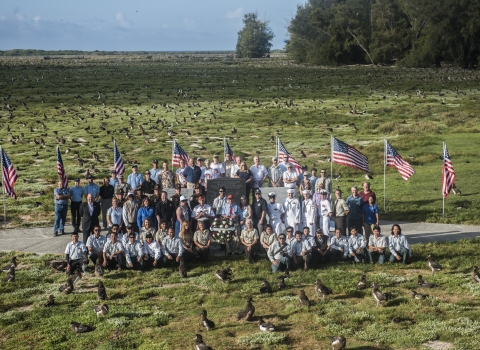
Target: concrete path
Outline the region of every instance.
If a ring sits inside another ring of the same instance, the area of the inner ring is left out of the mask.
[[[71,241],[71,228],[67,226],[65,235],[61,236],[53,237],[53,227],[20,228],[18,229],[0,229],[0,251],[22,251],[43,254],[49,253],[56,254],[64,254],[66,245]],[[395,223],[401,224],[402,233],[406,235],[410,244],[423,244],[435,241],[456,241],[462,239],[468,239],[480,237],[480,226],[457,225],[451,224],[417,223],[381,221],[382,234],[386,235],[390,235],[391,226]],[[217,246],[214,253],[220,255],[224,253],[219,251]],[[101,234],[105,234],[106,231]]]

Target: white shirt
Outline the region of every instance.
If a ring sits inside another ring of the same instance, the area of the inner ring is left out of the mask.
[[[295,239],[296,240],[292,242],[291,247],[290,256],[301,256],[302,251],[306,251],[311,249],[311,245],[308,240],[304,240],[300,242],[299,242]]]
[[[291,171],[292,172],[286,171],[283,173],[284,187],[292,189],[290,188],[293,188],[293,190],[296,186],[296,182],[288,183],[284,180],[295,180],[297,179],[297,175],[295,172]]]
[[[82,241],[78,241],[76,244],[72,242],[68,243],[67,248],[66,246],[65,254],[69,254],[69,259],[72,260],[76,260],[86,256],[87,252],[87,249],[85,245]]]
[[[182,242],[180,238],[170,238],[170,236],[168,236],[163,239],[162,244],[162,251],[165,256],[166,256],[170,254],[177,254],[178,256],[182,256],[184,250]]]
[[[302,215],[306,223],[314,223],[315,221],[315,206],[312,200],[310,198],[305,200],[302,203]]]
[[[342,248],[344,249],[343,254],[344,252],[344,256],[346,256],[349,250],[349,244],[347,239],[345,236],[341,236],[339,239],[335,236],[334,236],[330,238],[330,243],[331,249],[339,250]]]
[[[357,233],[356,237],[355,237],[352,235],[350,235],[348,239],[349,247],[349,253],[355,253],[357,249],[364,249],[366,246],[366,241],[362,234]]]
[[[221,177],[222,174],[225,174],[225,169],[222,163],[218,163],[218,164],[211,163],[210,166],[210,167],[212,171],[212,178],[215,179]]]
[[[92,248],[98,252],[103,252],[103,249],[105,244],[107,240],[105,236],[100,235],[98,238],[94,235],[90,235],[92,236],[89,236],[86,243],[86,247],[88,248],[88,247]]]
[[[328,216],[328,214],[332,212],[331,207],[330,201],[326,200],[322,200],[320,203],[320,205],[318,208],[318,215],[324,217]]]
[[[259,183],[268,175],[268,172],[265,166],[261,164],[257,165],[259,166],[253,165],[251,166],[250,170],[252,173],[253,188],[256,188],[263,187],[263,183]]]
[[[124,252],[124,248],[121,242],[120,241],[116,241],[116,243],[112,243],[111,240],[109,240],[105,243],[103,251],[108,256],[114,255],[116,252],[120,251]]]
[[[200,205],[195,206],[193,210],[192,211],[191,218],[194,219],[201,221],[209,219],[209,217],[214,217],[215,215],[211,206],[207,204],[204,204],[203,207]],[[206,215],[204,216],[203,216],[197,219],[198,214],[203,212]]]
[[[154,257],[155,260],[159,260],[162,254],[161,249],[158,243],[154,240],[152,240],[152,241],[149,245],[147,241],[144,242],[143,247],[143,253],[149,255],[150,257]]]
[[[235,163],[232,167],[231,170],[231,176],[229,177],[234,178],[236,175],[237,171],[241,170],[240,169],[240,166]]]
[[[288,226],[290,226],[294,227],[295,222],[296,223],[300,223],[300,219],[301,209],[299,200],[295,198],[289,199],[291,198],[286,198],[283,205],[284,206],[284,210],[286,214],[285,218],[286,220],[285,221],[289,223]]]
[[[267,206],[267,212],[270,220],[273,221],[280,221],[281,219],[281,215],[285,213],[285,211],[283,207],[280,203],[275,203],[268,203]]]
[[[134,257],[138,258],[141,257],[143,258],[143,251],[141,243],[135,240],[133,244],[129,242],[125,245],[125,255],[127,263],[130,264],[131,262],[131,258]]]
[[[186,182],[186,180],[183,175],[183,170],[184,172],[185,168],[179,168],[176,170],[176,174],[177,174],[179,179],[181,183],[181,184],[185,184]]]

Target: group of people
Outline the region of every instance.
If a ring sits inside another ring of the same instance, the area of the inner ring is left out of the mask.
[[[157,159],[153,161],[152,169],[139,173],[137,164],[132,166],[132,171],[124,183],[124,177],[113,171],[111,178],[105,176],[102,186],[95,185],[92,174],[86,175],[87,183],[84,187],[80,186],[80,179],[74,179],[74,186],[68,189],[60,182],[54,192],[55,200],[55,218],[54,235],[63,234],[69,200],[75,237],[82,230],[85,252],[90,250],[88,243],[101,227],[99,219],[100,214],[109,239],[106,245],[124,253],[113,259],[107,248],[104,264],[114,260],[118,266],[123,255],[122,266],[137,265],[129,262],[128,256],[135,256],[138,262],[151,261],[152,266],[158,266],[160,257],[172,256],[176,259],[186,254],[190,258],[199,258],[206,262],[211,243],[210,226],[216,216],[233,222],[235,233],[229,243],[220,246],[230,254],[238,254],[243,250],[252,263],[257,252],[263,250],[272,263],[272,270],[288,262],[297,265],[299,261],[308,269],[310,261],[343,260],[352,259],[357,262],[365,261],[367,254],[371,261],[378,252],[378,260],[383,264],[385,248],[390,247],[395,260],[401,255],[401,260],[406,263],[410,250],[406,239],[391,239],[393,246],[380,234],[378,210],[375,193],[370,188],[370,182],[363,183],[363,190],[359,192],[356,186],[351,187],[351,193],[346,200],[342,198],[342,191],[338,187],[332,193],[332,182],[323,168],[317,178],[317,169],[305,169],[298,175],[286,156],[280,164],[276,157],[272,157],[272,165],[268,168],[261,164],[258,156],[253,157],[254,163],[249,169],[242,157],[236,157],[234,162],[227,153],[224,162],[220,163],[216,154],[211,163],[200,158],[195,162],[191,157],[187,167],[182,160],[174,175],[165,160],[160,170]],[[234,198],[223,186],[211,206],[205,202],[205,194],[208,189],[208,180],[220,177],[233,177],[245,180],[246,193],[240,197],[238,206]],[[262,191],[268,187],[284,187],[288,197],[281,203],[277,202],[275,192],[268,193],[268,203],[262,196]],[[194,193],[189,199],[181,193],[183,188],[192,188]],[[167,190],[175,187],[175,194],[168,198]],[[330,235],[330,227],[335,227],[335,235]],[[112,234],[117,236],[114,242]],[[133,241],[129,247],[131,237]]]

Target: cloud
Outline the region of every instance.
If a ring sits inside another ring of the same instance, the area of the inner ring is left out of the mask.
[[[243,16],[243,11],[244,11],[243,7],[239,7],[233,11],[228,11],[225,16],[226,18],[231,19],[235,19],[239,18]]]
[[[117,22],[124,28],[128,28],[132,26],[131,25],[129,21],[128,22],[125,16],[122,12],[118,12],[115,17]]]
[[[183,20],[184,26],[187,29],[195,29],[196,25],[196,21],[193,19],[184,18]]]
[[[32,19],[35,21],[40,21],[41,17],[39,16],[37,16]]]

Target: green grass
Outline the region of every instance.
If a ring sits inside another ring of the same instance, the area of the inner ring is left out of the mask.
[[[478,323],[480,286],[471,279],[472,265],[478,265],[477,254],[479,239],[449,243],[433,243],[412,246],[414,261],[408,266],[397,264],[373,265],[330,264],[307,272],[293,271],[287,282],[288,289],[281,291],[276,290],[276,276],[270,272],[268,263],[262,260],[254,264],[248,264],[243,257],[215,258],[207,265],[188,264],[188,278],[182,279],[175,269],[160,269],[142,274],[134,271],[108,272],[102,279],[107,290],[110,312],[106,317],[98,319],[91,308],[99,303],[96,298],[97,277],[90,274],[79,281],[71,295],[62,295],[57,289],[65,280],[65,275],[50,269],[48,260],[59,256],[13,252],[0,254],[0,263],[4,266],[14,254],[19,260],[15,283],[0,283],[0,349],[24,349],[34,347],[38,349],[107,349],[130,348],[153,349],[183,349],[192,348],[194,333],[202,333],[205,341],[215,349],[292,349],[329,348],[330,335],[346,336],[348,348],[365,349],[418,349],[426,341],[437,340],[453,343],[456,349],[475,349],[480,340]],[[260,316],[276,325],[278,331],[272,334],[261,334],[255,322],[236,321],[236,313],[243,309],[247,296],[252,296],[256,309],[255,316]],[[358,292],[355,287],[361,274],[366,274],[369,285],[374,282],[379,284],[380,290],[391,292],[395,298],[378,309],[369,289]],[[314,281],[318,277],[333,290],[333,295],[323,301],[314,294]],[[69,328],[69,323],[73,320],[97,327],[91,334],[75,335]],[[234,276],[231,282],[222,285],[213,275],[215,269],[231,266]],[[433,253],[444,267],[443,271],[432,276],[426,265],[425,255]],[[200,324],[200,311],[206,308],[209,318],[216,322],[216,329],[206,332]],[[313,305],[308,308],[298,306],[297,294],[303,288]],[[418,273],[427,281],[440,286],[433,289],[419,289],[416,283]],[[258,292],[264,278],[275,287],[272,295],[262,295]],[[425,300],[413,300],[410,295],[412,289],[431,296]],[[57,305],[51,308],[42,307],[50,293],[55,296]],[[390,322],[395,315],[412,320],[397,325]]]
[[[405,183],[394,168],[387,169],[387,212],[381,215],[382,219],[474,224],[480,224],[476,185],[478,151],[475,146],[480,143],[478,103],[480,99],[478,74],[474,71],[451,69],[408,69],[393,67],[356,66],[329,68],[294,65],[282,58],[250,60],[225,60],[221,57],[186,55],[179,57],[152,54],[148,55],[90,56],[84,59],[44,60],[40,57],[1,57],[0,143],[5,147],[20,176],[15,188],[20,196],[17,202],[7,199],[9,227],[42,225],[53,222],[52,192],[57,180],[55,150],[59,140],[69,180],[84,175],[87,169],[98,168],[97,182],[112,169],[112,137],[116,138],[128,172],[132,163],[140,163],[140,172],[149,169],[153,158],[171,160],[171,139],[166,135],[170,124],[179,143],[189,155],[210,158],[223,150],[223,137],[227,136],[235,153],[247,158],[248,165],[253,163],[252,157],[258,152],[267,166],[276,145],[268,140],[278,135],[289,151],[304,165],[329,168],[330,142],[331,134],[359,149],[368,156],[373,176],[372,187],[379,197],[378,207],[383,208],[383,139],[387,138],[398,152],[413,165],[418,173]],[[442,141],[446,141],[457,176],[456,183],[463,195],[446,199],[446,218],[442,219],[441,168]],[[362,171],[333,164],[334,174],[341,170],[344,178],[334,183],[346,191],[353,185],[361,185],[364,179]],[[76,155],[85,161],[83,167],[77,166]],[[95,161],[92,151],[99,155],[101,161]],[[33,142],[43,139],[46,147]],[[300,158],[300,149],[308,156]],[[237,133],[230,132],[235,125]]]

